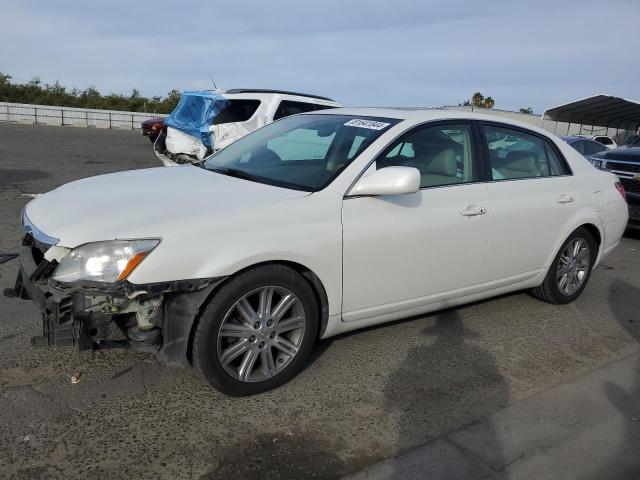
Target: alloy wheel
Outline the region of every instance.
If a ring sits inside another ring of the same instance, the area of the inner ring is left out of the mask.
[[[218,360],[228,374],[237,380],[244,382],[254,382],[263,381],[274,376],[284,369],[297,354],[303,340],[305,329],[305,313],[302,304],[296,295],[286,288],[275,286],[265,286],[254,290],[244,295],[227,311],[218,331],[217,350]]]
[[[590,249],[587,241],[581,238],[574,238],[565,247],[557,265],[556,276],[558,288],[561,293],[566,296],[571,296],[582,287],[588,275],[590,260]]]

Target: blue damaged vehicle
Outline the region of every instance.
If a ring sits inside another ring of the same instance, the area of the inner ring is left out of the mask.
[[[205,157],[253,131],[276,120],[295,114],[340,107],[340,104],[327,97],[278,90],[256,89],[232,89],[225,92],[217,91],[185,91],[173,112],[165,119],[166,133],[160,134],[154,144],[155,153],[165,166],[172,166],[202,161]]]

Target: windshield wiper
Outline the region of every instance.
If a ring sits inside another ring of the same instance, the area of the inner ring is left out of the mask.
[[[239,169],[233,168],[226,168],[222,169],[210,169],[213,171],[222,174],[237,178],[243,179],[260,183],[265,183],[265,179],[261,177],[253,175],[249,173]]]

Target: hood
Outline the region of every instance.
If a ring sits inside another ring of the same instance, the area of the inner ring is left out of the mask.
[[[598,154],[596,154],[595,158],[608,160],[613,161],[617,160],[621,161],[625,161],[640,162],[640,146],[632,145],[625,145],[618,148],[607,150]]]
[[[93,241],[130,238],[163,237],[175,230],[198,222],[200,216],[208,221],[225,216],[236,216],[247,208],[265,207],[288,199],[303,197],[309,193],[276,187],[227,176],[192,166],[183,166],[170,168],[163,167],[129,171],[98,176],[72,182],[37,197],[26,206],[26,214],[33,225],[48,235],[60,239],[59,246],[72,247]]]

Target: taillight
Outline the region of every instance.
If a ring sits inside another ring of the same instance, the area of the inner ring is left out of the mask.
[[[615,186],[618,191],[626,202],[626,194],[625,189],[622,183],[621,182],[617,182],[616,181]]]

